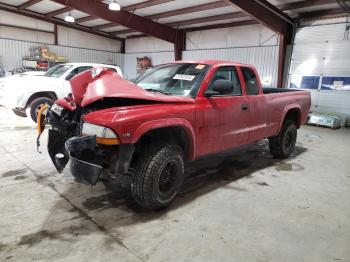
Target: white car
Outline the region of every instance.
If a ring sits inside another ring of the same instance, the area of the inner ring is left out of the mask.
[[[74,76],[84,71],[97,67],[103,67],[113,70],[123,77],[121,70],[118,66],[100,64],[86,63],[66,63],[55,66],[42,75],[32,74],[20,74],[0,79],[0,105],[4,105],[10,107],[16,115],[23,116],[30,116],[36,123],[37,113],[41,106],[46,103],[52,105],[56,99],[65,97],[70,93],[71,88],[69,80]]]

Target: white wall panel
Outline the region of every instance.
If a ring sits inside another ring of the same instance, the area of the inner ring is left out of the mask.
[[[133,79],[137,77],[137,58],[140,58],[146,56],[151,58],[152,64],[152,65],[156,65],[169,62],[173,62],[175,60],[174,53],[173,51],[169,52],[153,52],[131,53],[126,53],[124,56],[124,74],[125,78],[129,79]]]
[[[278,45],[278,39],[277,34],[263,26],[259,25],[248,25],[250,26],[245,26],[229,28],[201,31],[191,32],[187,33],[187,37],[186,46],[187,50],[205,49],[222,48],[238,47],[265,46]]]
[[[210,59],[219,60],[233,61],[250,64],[254,65],[257,69],[262,80],[262,84],[266,87],[277,87],[278,56],[278,46],[267,46],[265,47],[259,47],[237,48],[216,49],[196,50],[185,51],[183,54],[183,58],[186,60]]]
[[[49,45],[49,49],[54,52],[58,55],[62,55],[66,57],[71,62],[86,62],[103,63],[116,64],[123,69],[124,61],[123,54],[118,53],[114,52],[110,52],[87,49],[67,47],[61,46]],[[6,70],[9,71],[22,66],[22,56],[28,56],[30,47],[36,47],[40,44],[37,43],[21,41],[2,39],[0,37],[0,63],[3,63]]]
[[[75,47],[93,49],[99,50],[116,52],[120,52],[121,42],[107,38],[102,37],[91,34],[76,30],[60,26],[58,26],[58,43],[59,45]]]
[[[50,23],[39,20],[16,14],[0,10],[0,23],[4,24],[8,24],[16,26],[31,28],[41,30],[52,31],[53,33],[54,29],[54,25]]]
[[[15,28],[3,26],[0,26],[0,38],[3,38],[20,40],[32,42],[37,42],[49,44],[54,44],[55,38],[54,40],[54,35],[53,33],[49,33],[34,31]]]
[[[152,37],[144,37],[140,38],[128,39],[126,41],[126,53],[130,53],[149,52],[156,52],[171,51],[174,49],[174,45],[171,43]]]

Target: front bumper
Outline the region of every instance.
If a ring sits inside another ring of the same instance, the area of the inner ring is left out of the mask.
[[[104,146],[96,144],[96,136],[77,136],[71,138],[66,141],[65,146],[66,151],[69,152],[70,160],[70,170],[73,176],[79,180],[94,185],[98,182],[100,177],[103,173],[125,181],[124,175],[127,173],[134,149],[134,144],[126,144],[115,146]]]
[[[102,166],[87,162],[78,159],[71,156],[70,159],[70,170],[73,176],[77,179],[88,183],[92,185],[95,185],[99,179],[100,176],[102,172],[103,168]]]

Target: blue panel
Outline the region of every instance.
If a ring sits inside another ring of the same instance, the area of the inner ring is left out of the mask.
[[[350,91],[350,77],[323,77],[321,86],[321,90],[329,90],[346,91]]]
[[[300,86],[299,88],[304,89],[318,89],[319,82],[320,80],[320,76],[303,76],[301,81]]]

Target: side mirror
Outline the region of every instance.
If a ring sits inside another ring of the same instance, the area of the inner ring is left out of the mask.
[[[231,81],[223,79],[221,79],[214,81],[212,84],[212,91],[207,91],[205,94],[205,96],[210,97],[210,96],[219,95],[225,95],[233,93],[234,87],[233,88],[233,84]]]

